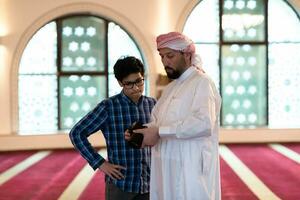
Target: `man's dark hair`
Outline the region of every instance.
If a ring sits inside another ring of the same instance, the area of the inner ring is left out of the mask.
[[[141,73],[142,76],[144,76],[144,66],[142,62],[138,59],[132,56],[126,56],[128,57],[123,57],[117,60],[117,61],[114,66],[114,74],[117,80],[120,81],[121,81],[126,77],[131,74],[136,73]]]

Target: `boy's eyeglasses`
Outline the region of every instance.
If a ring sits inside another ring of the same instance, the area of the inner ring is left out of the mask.
[[[129,81],[124,83],[122,83],[126,89],[131,89],[135,86],[134,85],[138,86],[142,86],[144,83],[144,79],[143,78],[141,79],[137,79],[136,81],[130,82]]]

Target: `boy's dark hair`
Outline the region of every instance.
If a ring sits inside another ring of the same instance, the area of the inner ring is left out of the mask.
[[[144,66],[142,62],[139,59],[132,56],[128,56],[118,59],[114,66],[114,74],[116,78],[118,81],[122,81],[124,78],[133,73],[141,73],[142,76],[144,76]]]

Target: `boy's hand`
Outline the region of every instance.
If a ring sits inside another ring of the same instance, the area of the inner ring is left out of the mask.
[[[127,129],[125,132],[125,140],[128,141],[131,139],[131,135],[128,131]]]
[[[125,178],[123,174],[119,171],[122,169],[127,169],[124,167],[119,165],[115,165],[110,163],[106,161],[98,168],[102,171],[107,175],[113,179],[115,180],[118,179],[123,179]]]

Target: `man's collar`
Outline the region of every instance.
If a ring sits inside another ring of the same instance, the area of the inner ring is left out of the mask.
[[[186,70],[185,71],[182,75],[181,73],[181,75],[177,80],[178,82],[182,82],[188,78],[194,71],[196,71],[195,67],[191,67],[193,66],[190,67]]]

